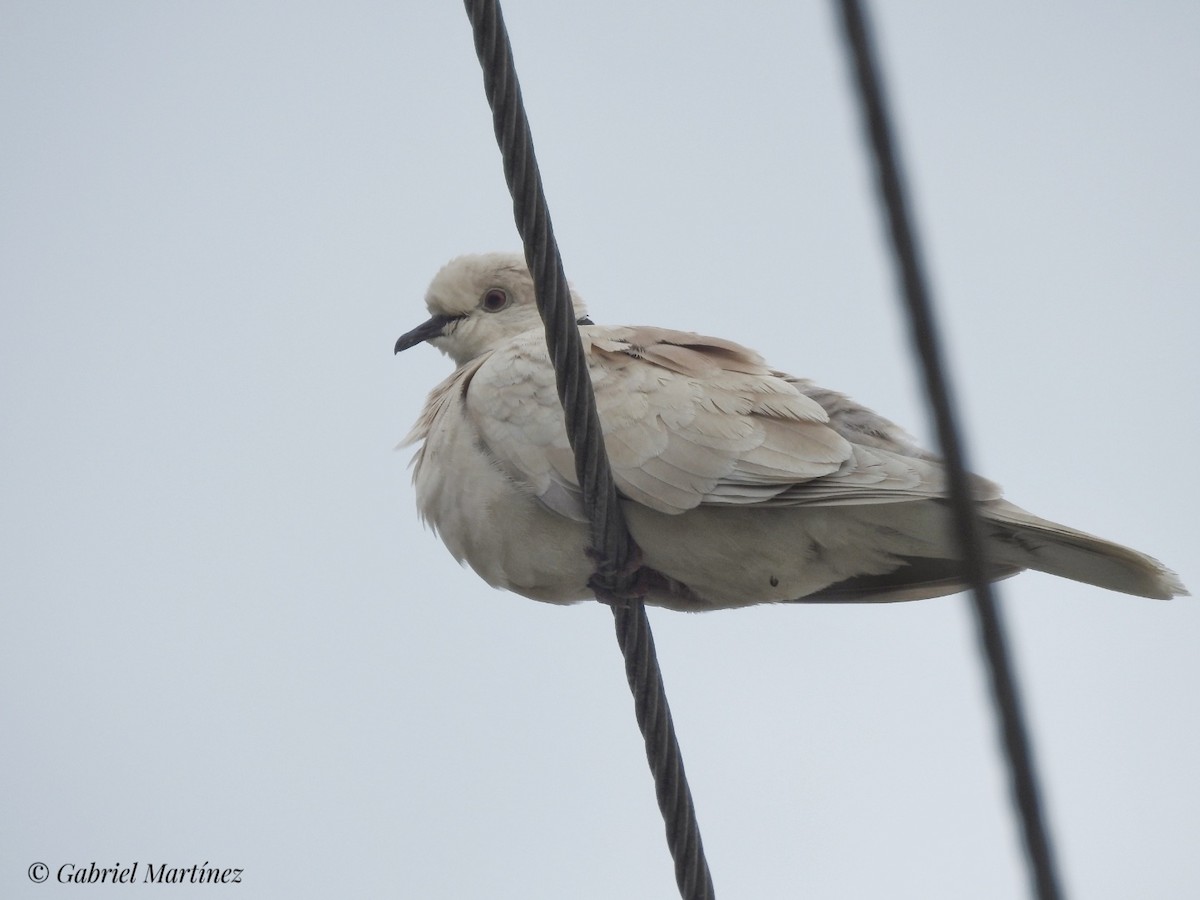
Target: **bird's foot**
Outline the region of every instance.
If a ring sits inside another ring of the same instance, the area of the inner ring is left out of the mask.
[[[613,567],[601,553],[590,547],[585,551],[598,568],[589,578],[588,585],[600,602],[610,605],[627,605],[632,602],[642,602],[649,591],[653,572],[644,568],[642,554],[639,547],[631,541],[627,558],[623,566]]]

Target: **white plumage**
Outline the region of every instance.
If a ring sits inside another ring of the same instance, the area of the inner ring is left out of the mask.
[[[609,327],[585,324],[581,333],[613,473],[632,535],[641,550],[639,584],[647,603],[695,611],[775,601],[888,601],[936,597],[962,589],[942,464],[892,423],[842,395],[772,369],[756,353],[727,340],[651,327]],[[591,597],[587,525],[530,275],[519,255],[488,254],[458,257],[437,273],[425,298],[431,319],[398,340],[397,352],[426,340],[453,359],[458,369],[432,392],[407,442],[423,442],[413,461],[418,508],[457,559],[468,563],[487,583],[543,601],[570,602]],[[1187,593],[1176,575],[1148,556],[1034,516],[1002,499],[997,485],[976,476],[972,491],[982,513],[991,577],[1003,578],[1029,568],[1136,595],[1165,598]],[[578,316],[586,315],[581,299],[572,295]]]

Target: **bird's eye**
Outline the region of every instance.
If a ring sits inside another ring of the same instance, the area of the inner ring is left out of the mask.
[[[489,312],[497,312],[505,308],[509,302],[509,298],[507,294],[504,290],[497,288],[492,288],[485,293],[481,301],[481,306],[484,311]]]

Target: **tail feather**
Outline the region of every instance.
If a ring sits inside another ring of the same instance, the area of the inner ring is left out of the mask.
[[[979,509],[990,531],[989,552],[996,562],[1028,568],[1123,593],[1157,599],[1168,599],[1189,594],[1177,575],[1153,558],[1123,546],[1038,517],[1006,501],[984,503]]]

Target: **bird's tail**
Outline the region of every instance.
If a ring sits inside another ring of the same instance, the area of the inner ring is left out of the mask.
[[[1151,557],[1131,549],[1038,517],[1006,501],[999,500],[981,504],[980,509],[989,538],[988,551],[991,558],[999,564],[1031,569],[1133,595],[1159,599],[1168,599],[1189,593],[1176,574]]]

